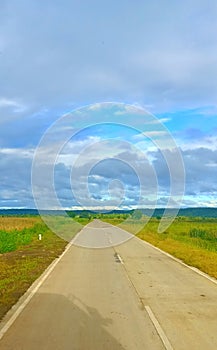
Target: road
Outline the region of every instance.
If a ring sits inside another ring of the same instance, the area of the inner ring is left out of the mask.
[[[145,350],[171,349],[178,350],[217,350],[217,284],[176,261],[148,244],[134,237],[126,242],[117,246],[101,249],[87,248],[71,245],[63,255],[32,287],[5,319],[0,328],[0,350],[7,350],[55,350]],[[104,236],[103,241],[107,239],[111,240],[113,230],[118,233],[111,225],[95,220],[84,228],[75,240],[74,244],[79,244],[88,235],[93,234],[93,241],[99,238],[99,233]],[[97,232],[96,238],[93,232]]]

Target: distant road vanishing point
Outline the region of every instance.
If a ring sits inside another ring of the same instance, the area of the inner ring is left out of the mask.
[[[108,239],[112,240],[118,233],[118,229],[98,220],[94,220],[84,228],[67,248],[60,258],[56,260],[34,284],[18,303],[8,314],[1,324],[0,333],[0,350],[7,350],[103,350],[156,350],[160,349],[189,350],[217,350],[217,282],[205,275],[197,273],[192,269],[174,259],[143,241],[134,237],[122,244],[101,249],[87,248],[78,246],[88,235],[92,235],[92,246],[99,244],[99,233],[101,232],[103,240]]]

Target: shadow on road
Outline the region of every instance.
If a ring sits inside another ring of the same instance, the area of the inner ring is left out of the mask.
[[[80,300],[70,295],[69,299],[64,296],[56,294],[52,294],[38,293],[31,301],[27,308],[23,311],[14,324],[5,335],[0,343],[1,350],[8,349],[14,349],[19,350],[24,349],[33,350],[44,349],[48,350],[52,349],[59,350],[112,350],[124,350],[124,347],[109,333],[107,328],[113,321],[109,318],[103,318],[96,309],[85,304]]]

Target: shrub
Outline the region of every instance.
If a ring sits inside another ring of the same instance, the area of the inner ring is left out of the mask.
[[[215,233],[210,231],[209,231],[202,229],[194,228],[189,231],[190,238],[191,237],[196,238],[200,238],[204,240],[212,240],[212,241],[217,239],[217,237]]]

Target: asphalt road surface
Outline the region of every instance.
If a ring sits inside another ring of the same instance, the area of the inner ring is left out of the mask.
[[[120,245],[101,249],[87,248],[71,245],[63,255],[33,286],[1,323],[0,334],[0,350],[7,350],[100,350],[156,350],[160,349],[189,350],[217,350],[217,284],[176,261],[148,244],[135,237]],[[105,243],[106,239],[111,243],[118,230],[96,219],[84,228],[73,242],[78,245],[90,240],[94,246],[99,246],[100,239]],[[120,235],[125,234],[120,230]]]

